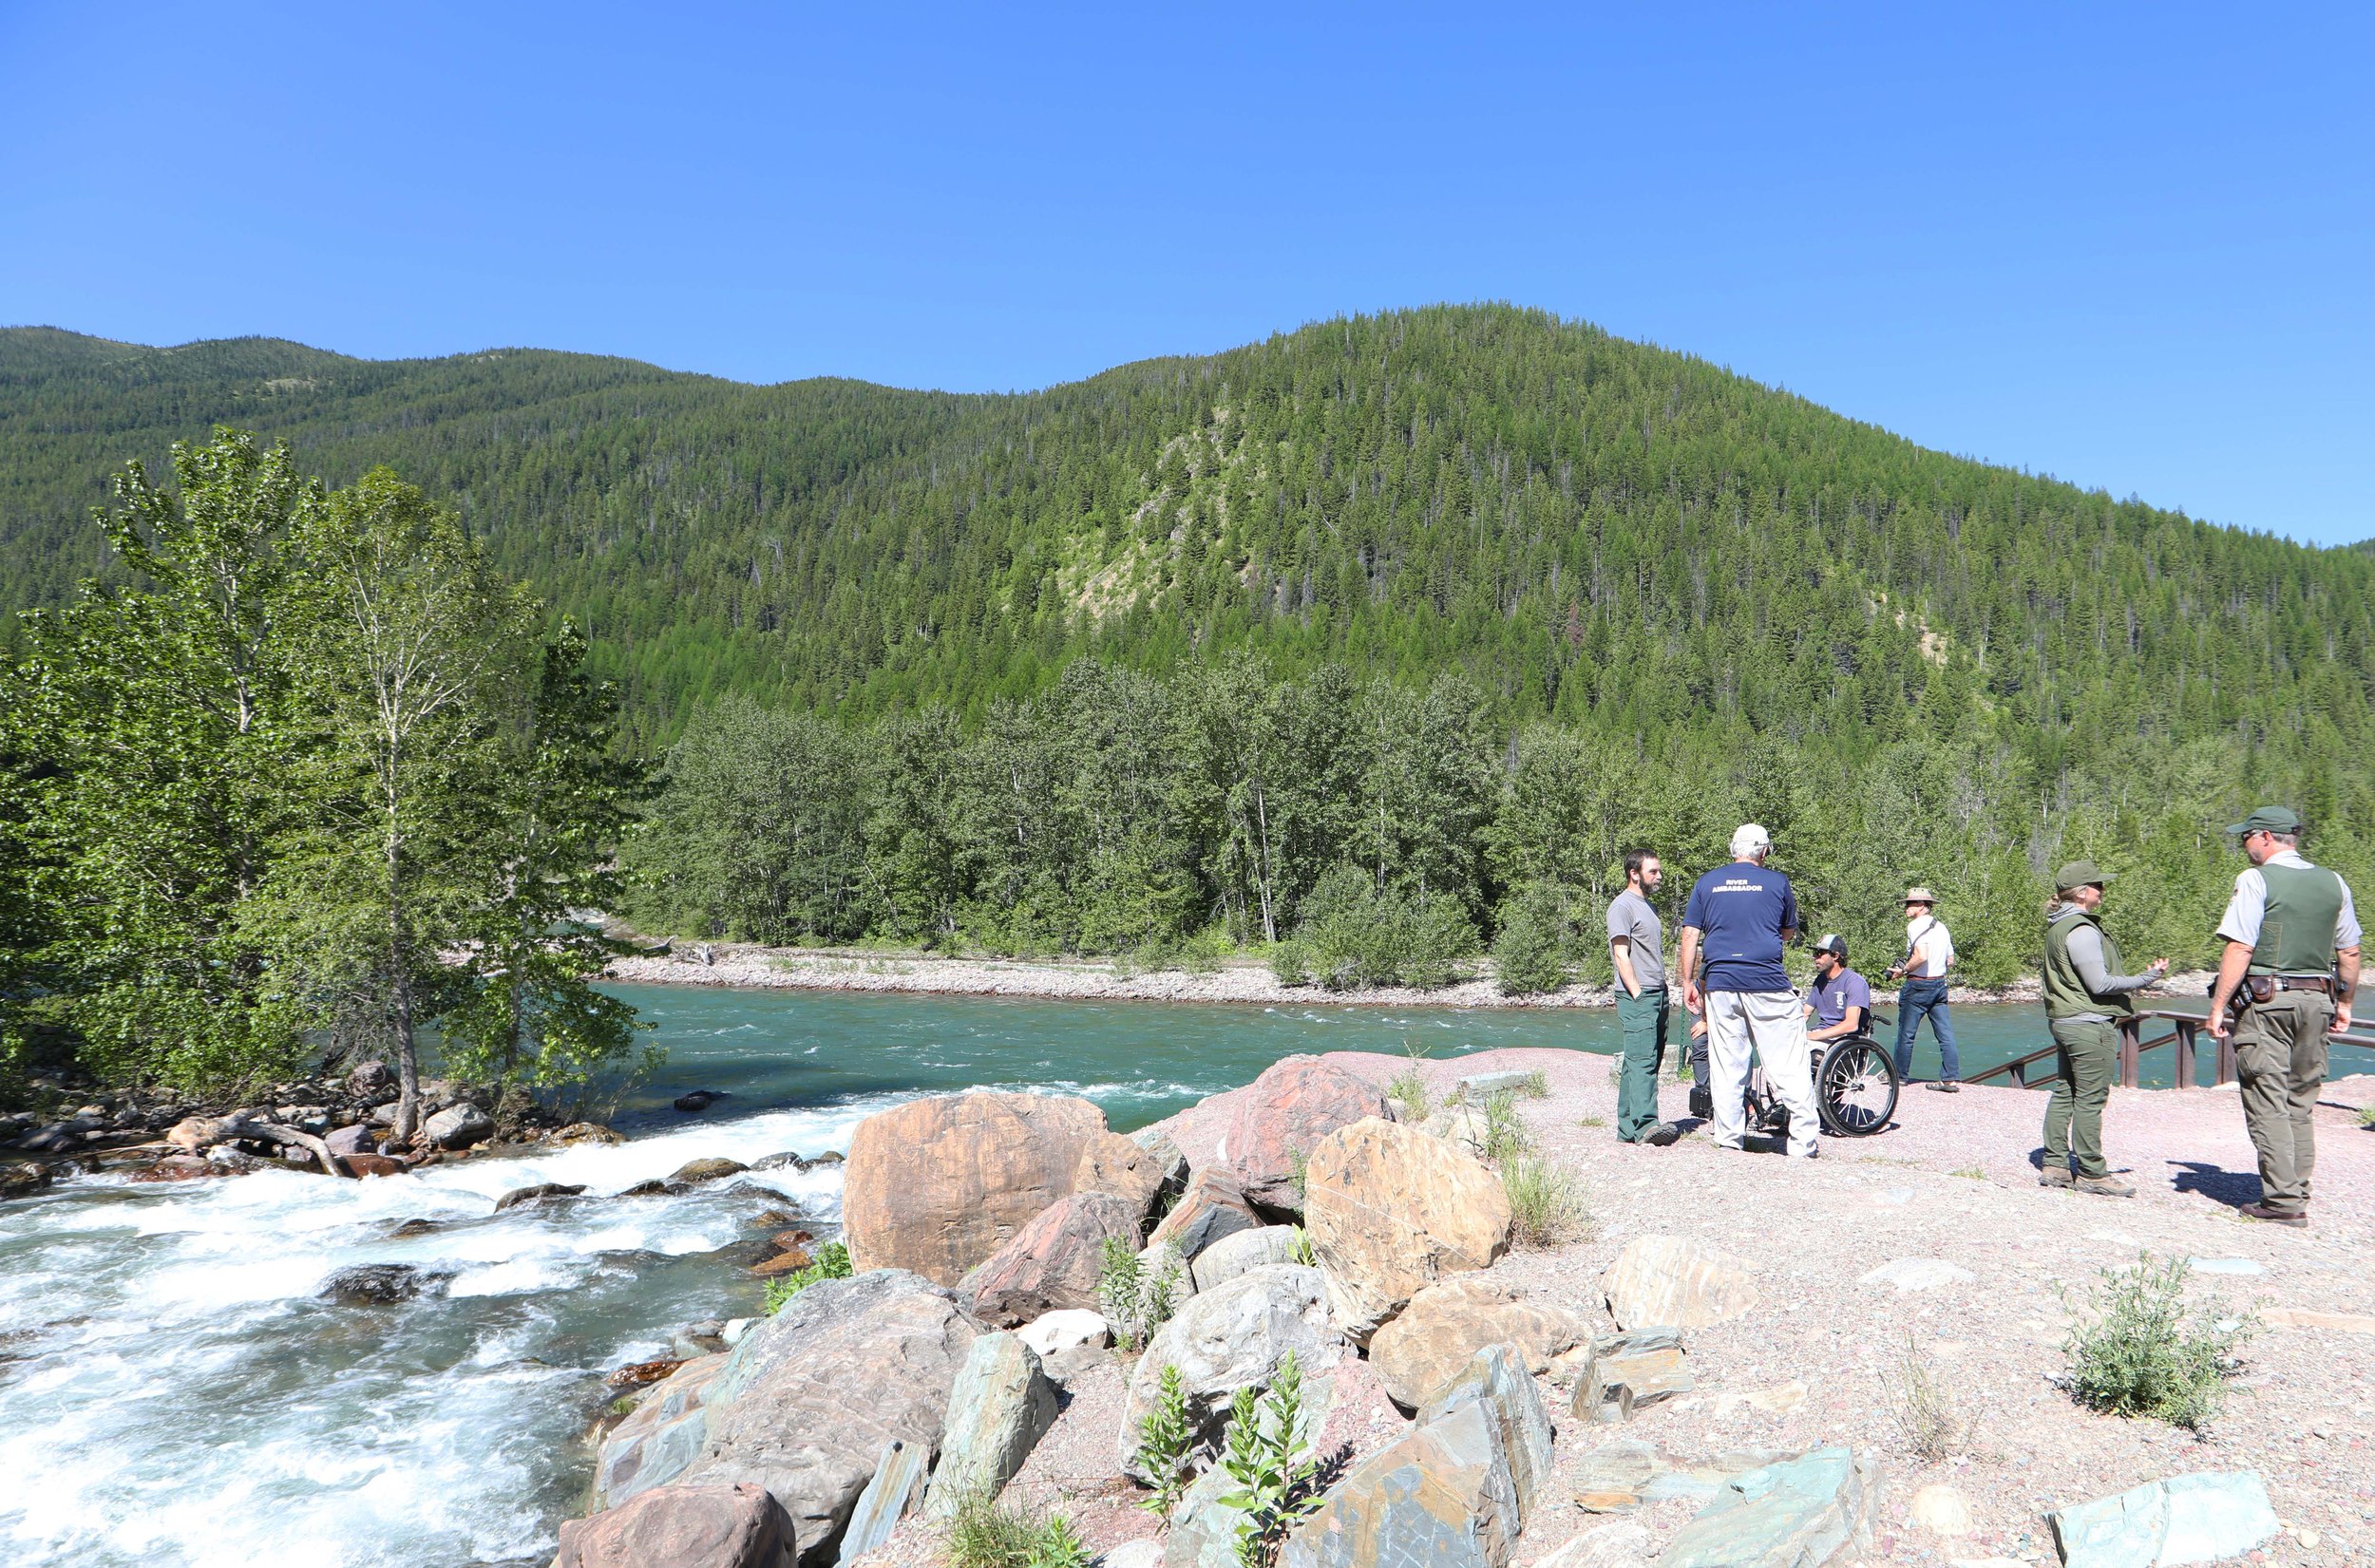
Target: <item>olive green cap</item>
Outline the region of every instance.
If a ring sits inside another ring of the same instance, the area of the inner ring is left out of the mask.
[[[2227,833],[2240,835],[2263,831],[2281,834],[2293,835],[2300,833],[2303,825],[2300,817],[2289,807],[2267,805],[2256,808],[2244,822],[2228,826]]]
[[[2055,884],[2057,891],[2065,891],[2085,886],[2101,886],[2111,879],[2110,876],[2100,871],[2091,860],[2077,860],[2063,864],[2056,875]]]

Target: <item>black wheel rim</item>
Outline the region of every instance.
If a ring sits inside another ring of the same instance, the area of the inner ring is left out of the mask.
[[[1870,1041],[1854,1041],[1834,1046],[1821,1062],[1817,1095],[1825,1122],[1835,1136],[1866,1137],[1886,1127],[1893,1111],[1899,1090],[1892,1065],[1885,1051]]]

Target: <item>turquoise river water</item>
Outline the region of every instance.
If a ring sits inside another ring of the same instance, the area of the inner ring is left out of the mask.
[[[0,1560],[26,1568],[226,1568],[332,1559],[345,1568],[454,1568],[548,1562],[558,1521],[578,1510],[591,1456],[583,1439],[610,1369],[662,1354],[675,1324],[755,1310],[760,1291],[743,1271],[752,1216],[773,1205],[831,1224],[840,1200],[833,1171],[755,1173],[680,1197],[613,1197],[694,1157],[839,1149],[858,1119],[906,1097],[978,1085],[1083,1093],[1128,1129],[1249,1079],[1282,1054],[1340,1048],[1454,1055],[1514,1045],[1612,1050],[1616,1024],[1610,1012],[1082,1003],[635,986],[620,989],[657,1027],[671,1064],[618,1118],[629,1143],[440,1166],[412,1177],[345,1183],[284,1172],[170,1186],[86,1178],[0,1209]],[[329,1274],[362,1262],[407,1262],[446,1276],[443,1292],[394,1307],[340,1306],[316,1294]],[[2042,1042],[2037,1009],[1962,1007],[1955,1013],[1968,1072]],[[540,1181],[586,1183],[584,1200],[494,1214],[497,1196]],[[730,1095],[701,1118],[674,1113],[668,1101],[695,1086]],[[408,1218],[439,1221],[428,1235],[390,1236]]]

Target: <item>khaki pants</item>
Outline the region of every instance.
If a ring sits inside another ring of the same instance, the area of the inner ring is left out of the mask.
[[[2242,1100],[2250,1135],[2257,1153],[2263,1205],[2279,1212],[2295,1213],[2307,1209],[2315,1160],[2313,1111],[2326,1076],[2333,1002],[2324,994],[2308,991],[2279,991],[2270,1002],[2250,1006],[2232,1032]]]
[[[2101,1144],[2101,1114],[2118,1067],[2119,1033],[2111,1022],[2062,1020],[2049,1022],[2049,1030],[2058,1048],[2057,1077],[2048,1101],[2042,1131],[2044,1167],[2069,1169],[2070,1156],[2075,1155],[2078,1176],[2101,1177],[2108,1174]]]
[[[1745,1127],[1744,1099],[1753,1053],[1764,1066],[1766,1081],[1790,1115],[1787,1150],[1792,1157],[1812,1158],[1818,1153],[1819,1112],[1814,1095],[1811,1052],[1800,997],[1792,991],[1757,993],[1715,990],[1707,993],[1706,1010],[1714,1103],[1715,1143],[1720,1148],[1741,1149]]]

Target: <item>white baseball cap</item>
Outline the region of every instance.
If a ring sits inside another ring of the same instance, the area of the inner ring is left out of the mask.
[[[1736,858],[1759,854],[1769,851],[1773,845],[1770,836],[1762,826],[1755,823],[1745,823],[1736,829],[1730,840],[1730,851]]]

